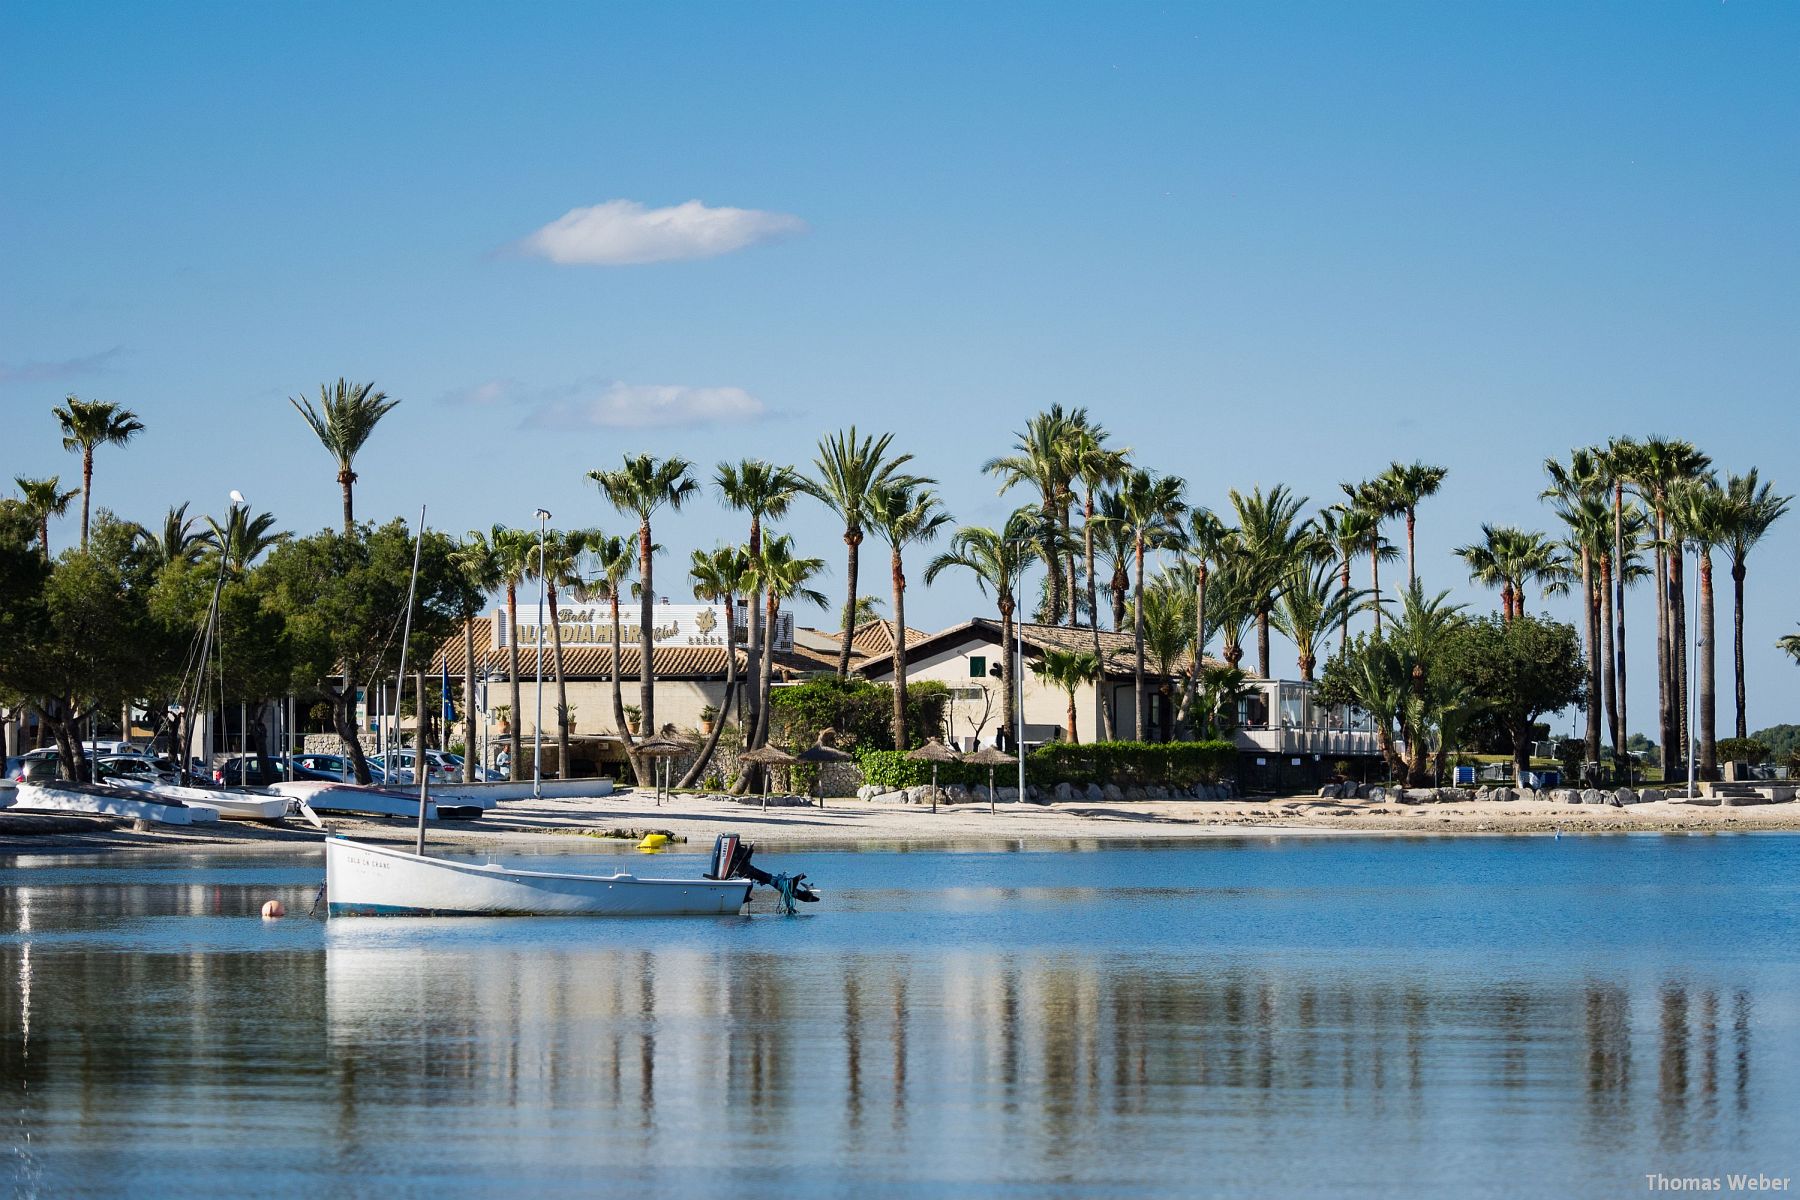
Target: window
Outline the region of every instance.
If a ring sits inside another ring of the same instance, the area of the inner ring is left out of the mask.
[[[985,678],[987,674],[987,658],[982,655],[970,655],[969,660],[969,678]]]

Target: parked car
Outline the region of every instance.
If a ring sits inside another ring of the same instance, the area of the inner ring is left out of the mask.
[[[28,753],[21,757],[19,771],[12,777],[18,783],[46,783],[55,781],[59,776],[60,754],[56,748],[44,747]]]
[[[369,760],[372,765],[380,767],[392,783],[416,783],[414,768],[416,760],[413,750],[400,750],[389,755],[375,756]],[[431,782],[451,782],[461,779],[461,764],[452,764],[447,757],[438,752],[427,751],[427,761]]]
[[[319,753],[309,753],[293,757],[297,778],[303,778],[336,781],[354,781],[354,771],[350,758],[344,755]],[[385,776],[379,766],[370,762],[371,782],[378,784],[385,782]]]

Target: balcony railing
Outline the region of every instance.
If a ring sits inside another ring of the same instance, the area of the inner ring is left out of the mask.
[[[1241,749],[1276,755],[1308,755],[1374,756],[1380,753],[1378,734],[1372,731],[1317,729],[1294,727],[1240,727],[1233,731],[1233,740]]]

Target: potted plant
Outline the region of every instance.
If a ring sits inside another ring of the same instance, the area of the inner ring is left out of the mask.
[[[559,711],[564,718],[568,729],[572,734],[576,728],[576,720],[577,706],[572,704],[559,707]]]
[[[718,714],[718,709],[711,705],[705,705],[701,710],[699,718],[702,733],[708,735],[712,733]]]
[[[634,736],[638,733],[642,712],[640,706],[630,705],[623,706],[626,719],[627,731]]]

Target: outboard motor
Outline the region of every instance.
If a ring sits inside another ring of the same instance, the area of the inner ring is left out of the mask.
[[[705,878],[717,880],[740,878],[774,889],[781,894],[784,911],[793,912],[793,901],[815,902],[820,898],[812,888],[804,883],[805,875],[768,874],[751,863],[755,845],[743,841],[736,833],[717,834],[710,867]]]

